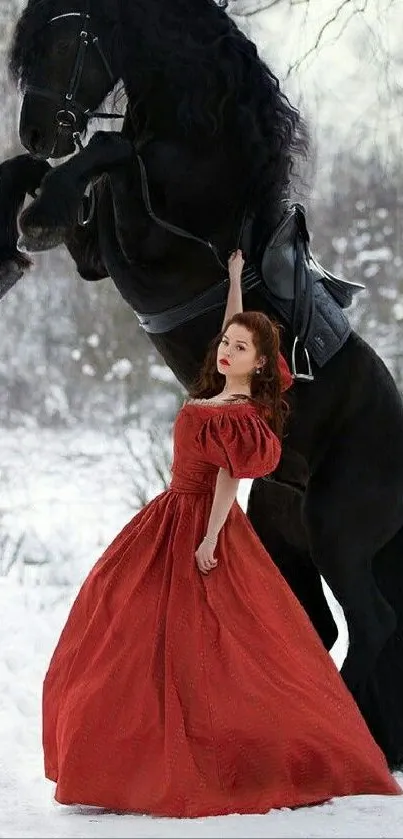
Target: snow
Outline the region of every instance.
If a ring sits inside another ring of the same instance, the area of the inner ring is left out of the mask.
[[[64,431],[19,428],[0,430],[0,543],[3,547],[0,563],[4,573],[8,550],[13,560],[8,576],[0,576],[0,610],[2,629],[0,654],[0,839],[16,837],[174,837],[348,837],[399,837],[403,820],[403,797],[359,796],[334,800],[326,804],[292,811],[285,809],[255,816],[231,816],[185,820],[153,818],[148,816],[115,814],[88,807],[62,807],[53,801],[53,785],[43,778],[41,743],[41,685],[49,660],[81,580],[117,531],[136,511],[138,504],[133,494],[133,472],[141,481],[147,462],[147,436],[137,431],[131,434],[130,443],[139,460],[129,459],[125,436],[119,431],[113,435],[82,428]],[[331,600],[341,631],[340,640],[331,653],[340,667],[346,650],[345,626],[335,603]],[[239,502],[245,506],[250,482],[241,483]],[[151,495],[160,489],[152,470],[148,469]],[[403,787],[403,772],[395,775]]]
[[[133,364],[128,358],[122,358],[117,361],[111,366],[110,375],[111,377],[115,377],[122,380],[128,376],[131,372],[133,368]]]
[[[394,304],[393,311],[396,320],[398,321],[403,320],[403,303],[398,303]]]
[[[358,263],[361,263],[373,261],[383,261],[387,262],[392,260],[393,256],[393,253],[391,249],[385,246],[380,248],[371,250],[363,250],[357,254],[357,259]],[[357,250],[361,249],[360,248],[360,244],[358,242]]]

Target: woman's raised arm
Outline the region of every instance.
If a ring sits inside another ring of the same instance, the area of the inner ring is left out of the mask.
[[[226,322],[231,319],[234,315],[243,311],[241,277],[244,264],[243,254],[241,250],[236,250],[230,257],[228,261],[229,279],[229,288],[226,307],[222,328],[224,328]]]

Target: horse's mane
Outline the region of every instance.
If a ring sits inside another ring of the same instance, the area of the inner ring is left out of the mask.
[[[306,153],[308,142],[306,128],[298,110],[292,106],[280,87],[278,79],[258,55],[256,47],[237,27],[227,14],[211,0],[99,0],[94,1],[94,14],[97,19],[109,21],[109,34],[112,23],[119,21],[119,47],[124,67],[124,81],[129,97],[138,100],[139,90],[147,112],[151,102],[167,92],[176,110],[176,122],[186,134],[189,142],[196,137],[228,147],[229,142],[242,149],[242,157],[255,198],[278,192],[278,199],[286,194],[296,156]],[[51,15],[59,11],[83,9],[84,0],[30,0],[17,24],[9,61],[10,72],[16,81],[23,79],[28,62],[32,59],[32,34],[46,23]]]
[[[261,189],[262,195],[273,194],[277,189],[283,194],[287,192],[294,161],[300,155],[306,155],[308,148],[308,132],[299,111],[292,106],[280,87],[279,81],[258,54],[255,44],[242,33],[228,15],[211,0],[120,0],[124,33],[137,32],[136,47],[130,37],[126,39],[126,87],[138,90],[135,55],[141,53],[140,67],[149,67],[149,74],[142,72],[142,80],[148,76],[150,86],[160,84],[170,91],[174,91],[177,105],[177,121],[189,135],[198,134],[216,137],[217,144],[229,145],[228,133],[232,134],[232,143],[242,149],[242,159],[247,167],[255,199]],[[153,7],[153,14],[138,16],[138,7],[146,4]]]

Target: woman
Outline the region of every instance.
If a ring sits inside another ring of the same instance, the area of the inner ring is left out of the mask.
[[[241,285],[242,255],[238,251],[229,261],[230,284],[223,332],[209,352],[198,383],[175,421],[172,485],[135,516],[115,539],[87,577],[72,608],[46,675],[43,698],[45,775],[57,783],[56,798],[61,803],[94,805],[109,809],[181,817],[236,813],[262,813],[274,808],[313,804],[341,795],[401,793],[341,677],[301,607],[263,547],[235,499],[240,477],[262,476],[273,471],[279,461],[285,408],[281,394],[292,383],[289,371],[279,352],[279,332],[262,313],[242,313]]]

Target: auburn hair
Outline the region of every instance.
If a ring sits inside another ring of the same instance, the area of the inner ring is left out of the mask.
[[[253,372],[251,378],[251,396],[239,395],[234,395],[234,398],[243,398],[247,401],[254,402],[277,436],[282,439],[284,427],[289,408],[283,396],[285,388],[281,368],[279,364],[280,342],[280,328],[263,313],[258,311],[247,311],[236,314],[226,322],[222,331],[213,340],[210,344],[202,367],[199,374],[190,389],[190,397],[195,399],[204,398],[212,398],[222,392],[225,382],[225,376],[217,370],[217,354],[218,348],[226,331],[233,323],[245,327],[251,334],[253,343],[258,357],[264,356],[266,360],[259,373]]]

